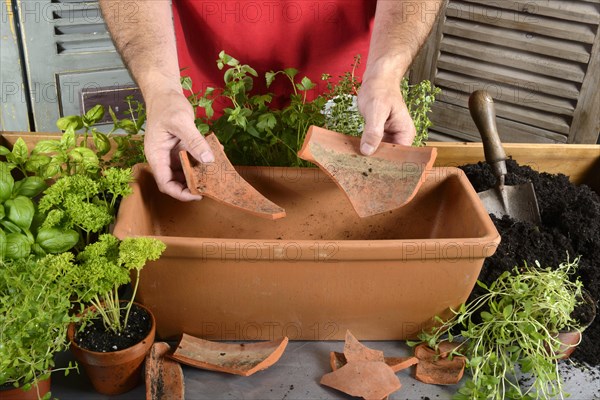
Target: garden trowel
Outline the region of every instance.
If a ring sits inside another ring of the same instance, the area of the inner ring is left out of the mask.
[[[311,125],[308,131],[302,147],[298,154],[300,158],[317,164],[344,192],[360,217],[367,217],[400,208],[413,198],[425,179],[426,172],[431,169],[437,154],[437,149],[429,147],[413,147],[387,143],[381,143],[376,152],[370,156],[363,156],[359,151],[360,137],[353,137]]]
[[[497,131],[495,109],[492,97],[486,91],[480,90],[472,93],[469,99],[469,107],[471,115],[481,135],[486,161],[491,168],[496,179],[496,184],[494,188],[478,193],[480,198],[488,212],[499,218],[506,215],[516,220],[526,221],[539,225],[541,221],[538,204],[534,188],[531,182],[518,185],[505,186],[506,164],[506,155]]]

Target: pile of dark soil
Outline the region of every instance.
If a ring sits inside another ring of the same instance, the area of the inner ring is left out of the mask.
[[[492,218],[502,238],[501,242],[495,254],[485,260],[479,279],[488,284],[494,281],[502,273],[526,262],[533,266],[536,260],[544,267],[556,266],[567,260],[567,252],[571,259],[581,255],[578,273],[585,287],[596,300],[600,299],[600,196],[585,185],[576,186],[570,182],[567,176],[536,172],[527,166],[519,166],[514,160],[508,160],[507,169],[506,184],[511,185],[532,182],[535,188],[543,224],[538,227],[526,222],[516,221],[506,216],[501,219]],[[600,364],[600,316],[584,333],[582,341],[572,356],[576,360],[596,366]],[[496,180],[486,162],[461,166],[477,192],[492,188]]]
[[[129,316],[128,323],[122,333],[118,334],[106,330],[101,319],[96,318],[88,322],[84,329],[75,335],[75,341],[79,346],[88,350],[99,352],[112,352],[128,348],[142,341],[148,334],[151,328],[151,318],[145,310],[133,303]],[[125,310],[121,310],[121,322],[125,317]]]

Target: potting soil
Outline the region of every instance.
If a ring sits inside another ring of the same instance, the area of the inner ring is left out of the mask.
[[[600,298],[600,196],[586,185],[573,185],[564,174],[539,173],[527,166],[520,166],[513,160],[507,160],[506,186],[532,182],[536,191],[542,222],[539,227],[527,222],[514,220],[510,217],[492,218],[501,236],[501,242],[495,254],[485,260],[479,279],[489,285],[505,271],[510,271],[526,262],[531,266],[538,261],[542,267],[555,267],[567,260],[567,254],[572,261],[576,256],[581,256],[577,273],[585,287],[596,301]],[[600,364],[600,320],[598,316],[591,326],[585,330],[582,341],[571,358],[594,366]],[[496,181],[489,166],[485,162],[461,166],[477,192],[487,190],[493,187]],[[472,295],[478,294],[477,286]]]
[[[133,303],[129,316],[128,322],[123,332],[119,334],[115,334],[111,331],[106,330],[102,321],[99,317],[90,321],[83,330],[75,335],[75,341],[79,346],[88,350],[99,352],[112,352],[128,348],[142,341],[148,334],[151,328],[151,318],[145,310]],[[121,310],[121,319],[123,322],[125,315],[125,310]]]

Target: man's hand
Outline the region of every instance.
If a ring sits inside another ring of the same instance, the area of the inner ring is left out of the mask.
[[[416,134],[414,125],[402,96],[400,84],[402,78],[410,66],[414,58],[428,36],[442,6],[443,0],[425,0],[418,2],[411,0],[378,0],[373,30],[367,63],[358,97],[358,107],[365,120],[365,126],[361,141],[361,152],[366,155],[372,155],[382,141],[406,145],[411,145]]]
[[[182,150],[187,150],[193,157],[202,162],[214,162],[214,157],[207,142],[197,129],[194,123],[193,109],[183,94],[176,91],[171,91],[163,94],[154,94],[148,102],[148,117],[144,139],[145,154],[152,169],[154,177],[160,191],[182,201],[200,200],[202,196],[191,194],[187,187],[178,154]]]
[[[415,127],[401,93],[400,85],[390,85],[389,81],[375,78],[363,81],[358,96],[358,108],[365,120],[365,124],[361,141],[361,152],[365,155],[372,155],[382,141],[410,146],[416,134]]]

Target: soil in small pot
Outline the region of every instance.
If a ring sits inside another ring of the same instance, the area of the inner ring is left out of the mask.
[[[485,260],[479,279],[488,285],[498,278],[504,271],[511,270],[525,261],[530,265],[534,265],[535,260],[539,261],[542,267],[556,266],[565,261],[567,251],[571,259],[581,255],[578,273],[586,289],[595,300],[600,299],[600,196],[586,185],[573,185],[566,175],[558,174],[539,173],[527,166],[520,166],[513,160],[507,160],[506,186],[530,182],[534,185],[539,205],[542,223],[539,227],[523,221],[516,221],[506,216],[501,219],[491,216],[502,238],[501,242],[495,254]],[[592,325],[586,329],[581,343],[571,358],[593,365],[600,365],[600,319],[596,318]],[[461,166],[477,192],[492,188],[496,180],[486,162]],[[472,296],[480,294],[482,290],[477,286]]]
[[[75,341],[79,346],[88,350],[99,352],[112,352],[125,349],[131,347],[140,342],[147,336],[150,331],[152,323],[152,319],[145,310],[133,303],[129,316],[128,323],[123,332],[118,334],[106,330],[101,319],[97,318],[90,321],[87,325],[84,330],[76,332]],[[126,311],[121,309],[121,319],[123,322]]]

